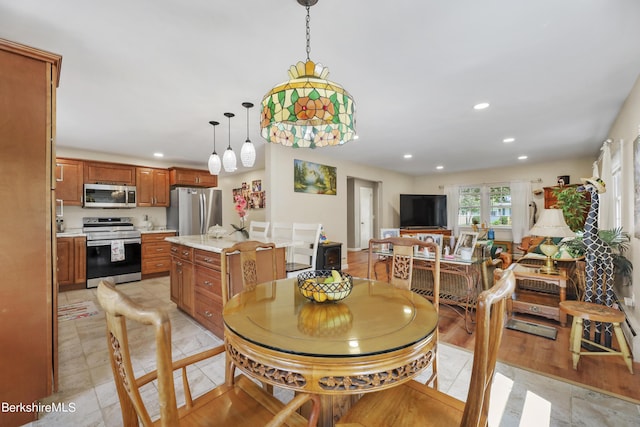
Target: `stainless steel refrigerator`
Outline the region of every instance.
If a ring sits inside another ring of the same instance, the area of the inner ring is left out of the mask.
[[[167,210],[167,228],[177,230],[179,235],[191,235],[206,234],[209,227],[217,225],[222,225],[222,191],[214,188],[193,188],[179,187],[171,190],[170,195],[170,206]]]

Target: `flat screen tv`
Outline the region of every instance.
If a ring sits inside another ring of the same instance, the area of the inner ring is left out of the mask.
[[[428,195],[400,194],[400,228],[415,227],[413,228],[422,227],[443,228],[447,226],[447,218],[446,195]]]

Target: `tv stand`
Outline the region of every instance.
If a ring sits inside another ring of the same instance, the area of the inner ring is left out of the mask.
[[[439,227],[406,227],[400,229],[400,236],[409,236],[419,234],[441,234],[445,236],[451,236],[451,230],[446,229]]]

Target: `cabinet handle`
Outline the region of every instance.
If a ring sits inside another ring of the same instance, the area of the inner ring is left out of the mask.
[[[211,318],[213,315],[212,313],[207,310],[204,313],[204,314],[207,318]]]
[[[175,252],[173,253],[177,252],[177,248],[176,247],[172,247],[170,248],[171,252]]]
[[[161,263],[157,264],[156,263],[156,267],[161,267],[165,266]]]
[[[60,166],[60,178],[56,178],[57,183],[58,182],[60,182],[64,181],[64,165],[62,164],[58,163],[55,165]]]
[[[177,262],[177,266],[180,267],[183,265],[181,262]]]
[[[213,261],[213,259],[209,257],[205,257],[204,260],[204,261],[208,263],[212,263]]]
[[[56,208],[56,217],[63,217],[64,213],[64,201],[61,199],[54,199],[57,200],[55,201],[60,203],[60,213],[58,214]]]
[[[205,280],[203,284],[210,287],[213,285],[210,281]]]

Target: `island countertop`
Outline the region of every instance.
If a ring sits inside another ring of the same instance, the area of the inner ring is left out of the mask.
[[[166,241],[177,244],[217,253],[221,253],[223,249],[230,247],[239,242],[234,238],[227,237],[223,238],[216,238],[205,235],[186,235],[184,236],[174,236],[165,238]],[[286,239],[271,238],[267,239],[249,239],[269,243],[274,243],[277,248],[293,246],[294,242]]]

